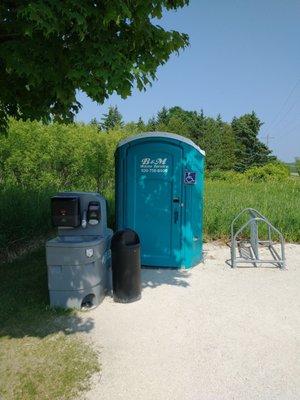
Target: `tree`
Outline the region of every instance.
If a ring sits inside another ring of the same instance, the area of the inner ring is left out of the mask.
[[[175,117],[181,120],[185,127],[183,131],[177,133],[186,135],[192,139],[197,142],[199,138],[202,134],[204,129],[205,119],[202,112],[200,114],[196,111],[190,111],[184,110],[180,107],[176,106],[169,109],[169,121]]]
[[[174,115],[175,116],[171,116],[169,121],[165,129],[161,128],[159,128],[168,132],[175,133],[184,136],[188,136],[188,130],[186,125],[184,121],[178,116]]]
[[[104,114],[104,116],[101,120],[103,121],[100,125],[103,130],[108,131],[118,126],[121,127],[124,123],[123,124],[123,119],[121,114],[118,110],[117,106],[110,106],[107,114]]]
[[[168,123],[169,119],[168,115],[168,111],[166,107],[164,106],[159,112],[158,110],[156,121],[158,125],[163,124],[165,124],[164,125]]]
[[[163,9],[175,10],[188,4],[189,0],[136,0],[131,2],[124,0],[112,0],[108,1],[96,0],[53,0],[49,1],[31,0],[1,0],[0,8],[0,127],[4,128],[10,115],[18,119],[31,119],[71,121],[81,106],[76,98],[76,90],[82,90],[96,102],[101,103],[114,91],[124,98],[130,95],[134,84],[142,91],[154,79],[158,66],[166,63],[172,53],[178,51],[188,45],[188,35],[172,30],[168,31],[153,22],[155,18],[161,18]]]
[[[139,116],[138,122],[136,124],[137,129],[141,132],[147,131],[146,130],[146,126],[142,118],[140,117]]]
[[[187,111],[178,106],[175,106],[168,109],[164,106],[157,114],[157,118],[151,120],[151,124],[156,126],[156,129],[163,130],[168,130],[172,132],[180,127],[184,130],[176,132],[176,133],[189,136],[189,137],[198,136],[201,130],[204,118],[202,114],[204,113],[200,114],[196,111]]]
[[[231,124],[236,140],[236,159],[235,170],[243,172],[250,167],[263,165],[270,161],[275,159],[275,157],[270,155],[272,151],[258,139],[258,133],[262,124],[254,111],[250,114],[246,114],[238,118],[234,117]]]
[[[155,117],[151,117],[148,121],[147,126],[147,130],[150,131],[154,131],[156,130],[156,126],[157,126]]]
[[[233,168],[235,161],[235,138],[230,124],[224,122],[219,118],[215,119],[206,117],[203,128],[202,135],[197,142],[201,148],[206,151],[206,165],[209,170],[229,170]]]
[[[295,163],[296,171],[300,177],[300,157],[296,157],[295,159]]]
[[[225,170],[229,170],[233,168],[235,161],[235,137],[230,124],[223,122],[220,115],[215,119],[204,116],[203,110],[199,112],[195,111],[188,111],[176,106],[169,109],[163,107],[157,114],[157,118],[149,121],[148,125],[155,128],[152,130],[157,130],[170,132],[185,136],[191,139],[203,149],[207,151],[206,162],[207,167],[211,170],[216,169]]]
[[[101,130],[101,125],[97,120],[95,117],[91,119],[90,124],[90,125],[95,127],[99,130]]]

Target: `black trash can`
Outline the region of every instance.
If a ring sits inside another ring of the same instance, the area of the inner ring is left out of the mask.
[[[117,302],[127,303],[136,301],[141,298],[141,271],[140,248],[140,241],[136,232],[130,229],[127,229],[116,232],[113,236],[111,243],[112,266],[113,288],[113,292],[114,300]]]

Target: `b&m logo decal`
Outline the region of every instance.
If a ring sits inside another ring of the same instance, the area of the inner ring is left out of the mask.
[[[148,158],[144,158],[141,160],[141,164],[144,165],[158,166],[159,165],[166,165],[167,159],[168,158],[158,158],[154,159]]]
[[[145,157],[141,159],[140,164],[140,169],[142,173],[167,173],[169,168],[168,163],[168,159],[166,158],[155,158]]]

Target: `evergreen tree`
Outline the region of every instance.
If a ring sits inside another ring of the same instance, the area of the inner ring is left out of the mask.
[[[142,118],[140,117],[139,116],[138,123],[137,121],[136,125],[139,130],[139,131],[143,132],[146,131],[146,126]]]
[[[223,123],[222,118],[220,112],[217,116],[216,121],[219,125],[222,125],[222,121]]]
[[[96,118],[95,117],[90,120],[90,125],[98,125],[98,122]]]
[[[203,149],[207,152],[206,163],[208,169],[213,169],[228,170],[233,168],[235,161],[235,138],[230,124],[223,122],[219,114],[216,119],[205,117],[203,111],[188,111],[176,106],[169,109],[163,108],[157,114],[157,119],[150,120],[148,125],[151,130],[165,131],[185,136],[191,139]]]
[[[236,150],[235,155],[236,157],[235,170],[242,172],[252,166],[258,166],[266,164],[275,157],[270,156],[271,150],[258,139],[258,133],[262,124],[254,111],[250,114],[246,114],[238,118],[233,118],[231,125],[235,136],[236,144]]]
[[[155,131],[156,129],[157,124],[156,121],[155,117],[151,117],[148,121],[147,126],[147,130],[150,131]]]
[[[157,117],[156,120],[157,124],[162,124],[166,125],[168,122],[169,121],[168,112],[167,108],[165,106],[157,113]]]
[[[238,118],[234,118],[231,124],[223,121],[219,113],[216,118],[206,117],[203,111],[188,111],[176,106],[168,109],[164,107],[158,112],[156,117],[150,118],[147,124],[143,126],[143,122],[140,118],[137,125],[140,131],[146,130],[151,131],[164,131],[178,134],[190,138],[204,150],[206,151],[206,165],[209,170],[229,170],[234,169],[242,172],[251,166],[262,165],[274,159],[270,154],[271,152],[266,145],[261,142],[258,138],[259,130],[262,124],[254,112],[250,114],[246,114]]]
[[[170,118],[168,125],[167,125],[165,130],[169,132],[179,134],[179,135],[188,136],[188,130],[186,125],[184,121],[178,116],[175,115]]]
[[[102,120],[101,126],[103,130],[108,131],[118,126],[120,127],[124,125],[123,119],[121,114],[118,110],[117,106],[110,106],[107,114],[104,114],[104,117],[100,120]]]
[[[212,118],[206,118],[203,128],[203,134],[196,143],[206,151],[206,165],[208,170],[229,170],[233,168],[235,161],[235,138],[231,126],[228,124]]]
[[[179,134],[186,135],[192,139],[197,142],[197,140],[201,137],[203,130],[205,118],[200,112],[200,114],[196,111],[188,111],[184,110],[180,107],[176,106],[169,109],[169,118],[170,122],[173,117],[181,120],[184,126],[183,132],[176,132]]]
[[[97,120],[95,117],[91,119],[90,124],[91,125],[95,127],[100,131],[101,129],[101,125]]]

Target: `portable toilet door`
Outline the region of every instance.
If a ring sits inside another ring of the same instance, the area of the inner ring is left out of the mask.
[[[190,140],[175,134],[160,132],[149,132],[128,138],[119,143],[116,153],[116,220],[117,230],[130,228],[138,233],[141,243],[142,266],[189,268],[202,261],[203,190],[204,182],[204,152]]]

